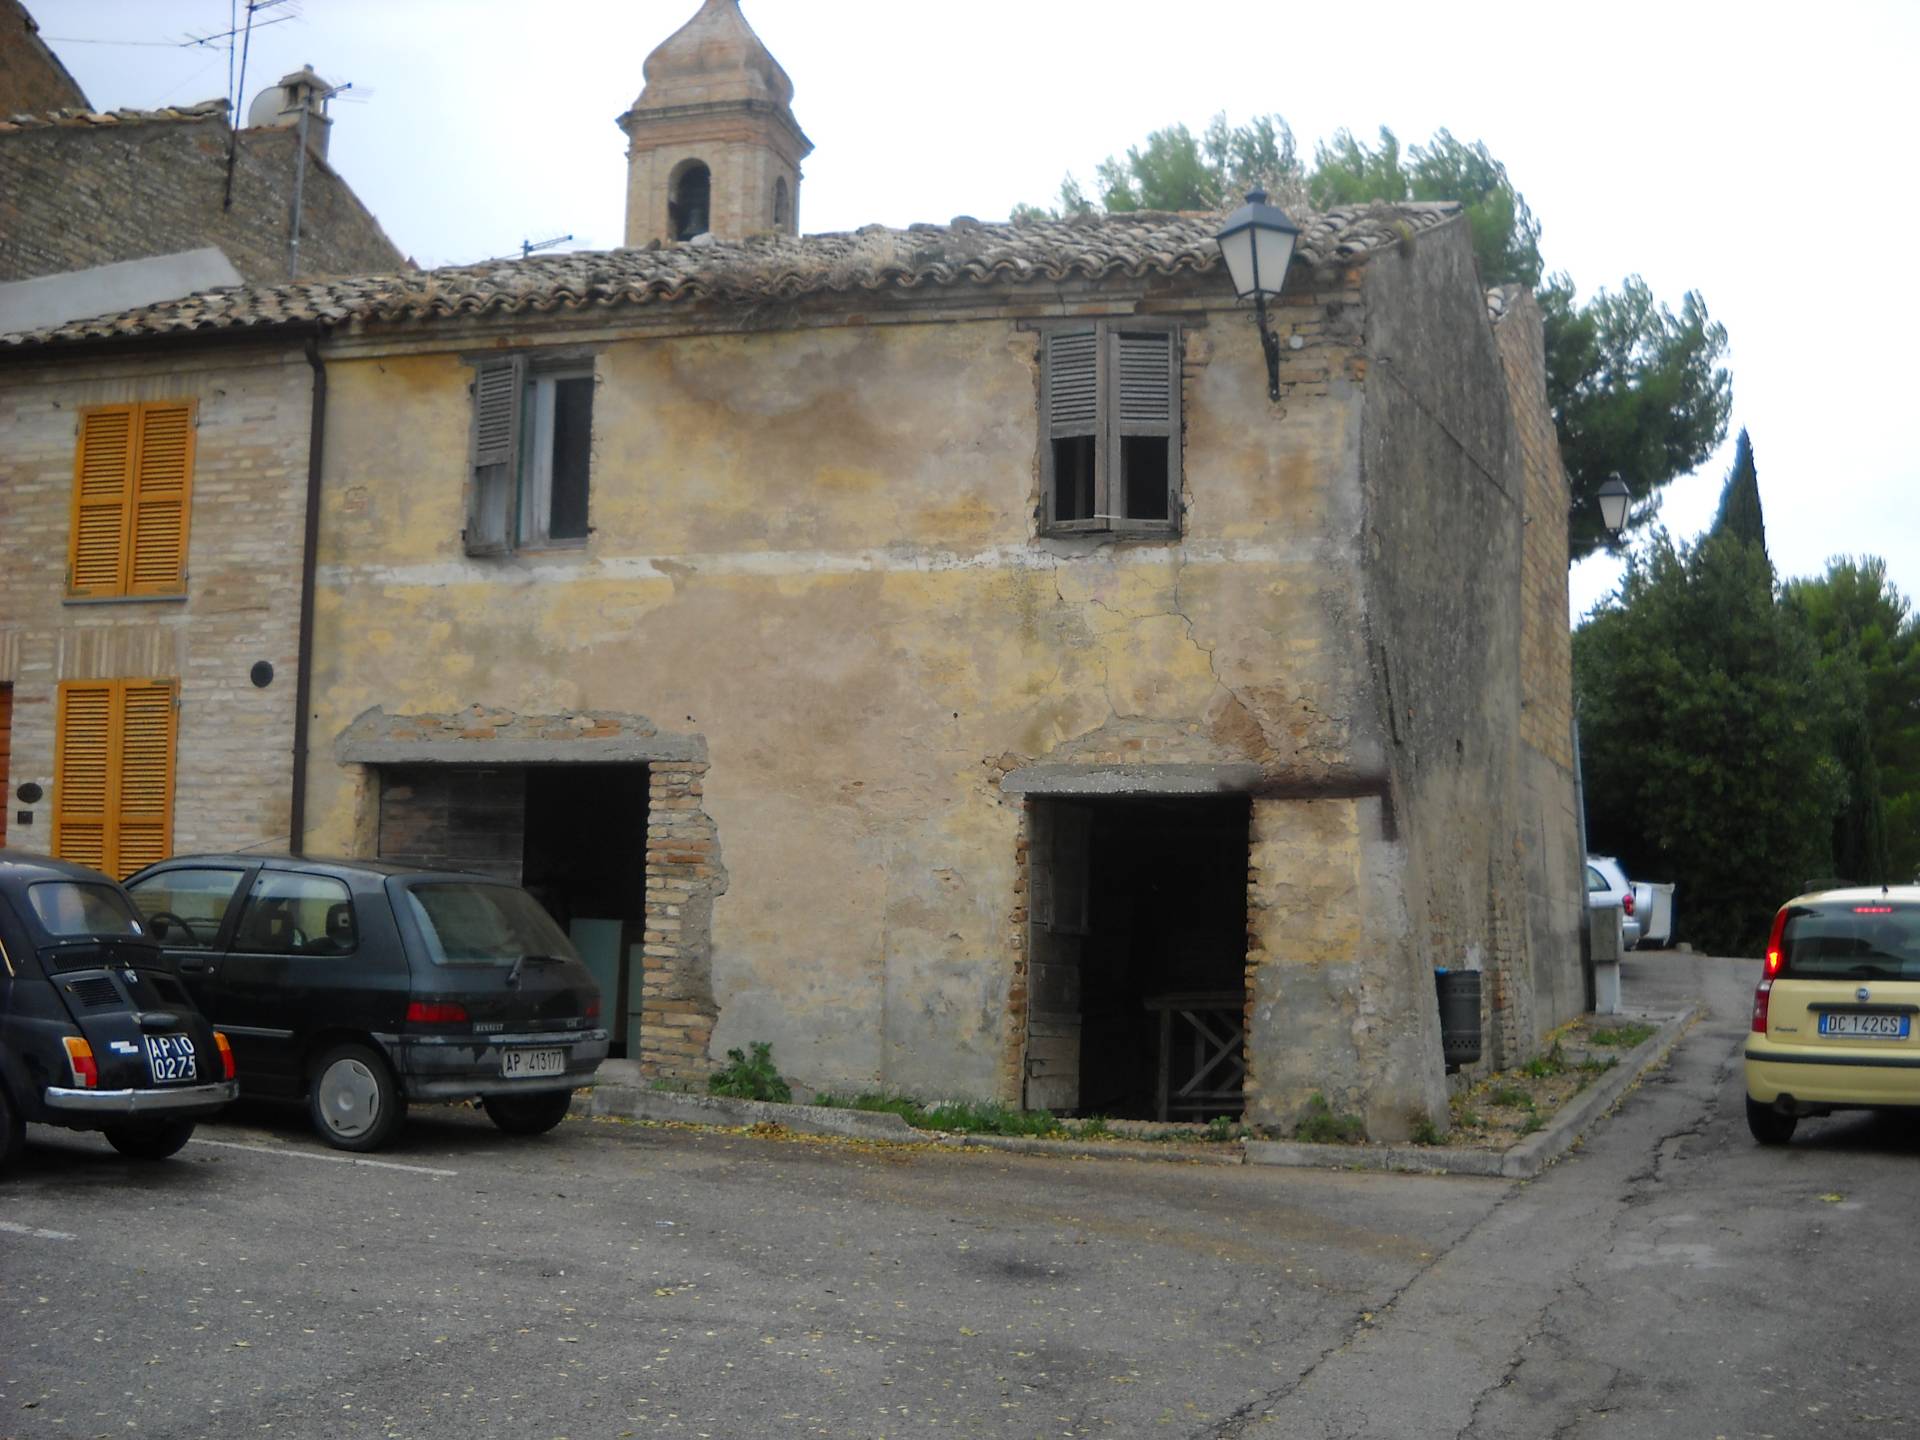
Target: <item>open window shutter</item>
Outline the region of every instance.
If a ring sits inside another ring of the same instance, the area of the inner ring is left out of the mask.
[[[193,402],[147,404],[139,410],[129,547],[130,557],[126,594],[178,593],[184,588],[189,502],[194,450]]]
[[[69,592],[75,596],[124,594],[124,562],[137,412],[131,404],[92,408],[82,413],[75,465],[75,483],[70,541]]]
[[[1056,510],[1059,478],[1055,472],[1057,448],[1053,442],[1066,438],[1100,436],[1100,348],[1097,328],[1081,330],[1050,331],[1045,334],[1043,376],[1047,443],[1044,447],[1045,513],[1048,524],[1060,523],[1061,517]],[[1103,499],[1096,494],[1093,507],[1096,514],[1105,510]]]
[[[466,548],[469,554],[494,554],[506,551],[510,544],[520,446],[521,406],[526,363],[520,356],[482,362],[477,368],[473,389],[474,397]]]
[[[66,682],[59,687],[55,772],[53,854],[100,870],[108,865],[111,835],[115,684],[108,682]]]
[[[1167,517],[1177,522],[1180,491],[1179,466],[1179,347],[1173,331],[1117,331],[1113,333],[1114,367],[1118,376],[1117,399],[1112,418],[1115,442],[1108,447],[1108,470],[1114,490],[1114,513],[1120,513],[1120,469],[1124,447],[1118,442],[1126,436],[1150,436],[1166,438]]]
[[[117,845],[110,871],[121,880],[141,867],[166,857],[170,852],[176,726],[175,685],[167,681],[122,681],[120,725]]]

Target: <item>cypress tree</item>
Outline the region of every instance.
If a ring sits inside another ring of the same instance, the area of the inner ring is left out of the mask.
[[[1738,437],[1735,461],[1724,487],[1711,533],[1716,535],[1727,534],[1746,542],[1756,544],[1766,553],[1765,527],[1752,448],[1748,432],[1743,428]]]

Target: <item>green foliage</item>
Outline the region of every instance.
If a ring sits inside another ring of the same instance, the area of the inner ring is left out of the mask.
[[[1516,1085],[1509,1084],[1496,1087],[1487,1095],[1488,1103],[1497,1106],[1532,1111],[1535,1107],[1535,1101],[1532,1095],[1525,1089]]]
[[[1207,1122],[1202,1138],[1210,1143],[1224,1143],[1234,1141],[1241,1133],[1240,1126],[1229,1116],[1222,1115],[1214,1117]]]
[[[1656,1033],[1656,1026],[1639,1022],[1624,1022],[1616,1027],[1595,1027],[1589,1034],[1589,1042],[1596,1045],[1627,1050],[1642,1044]],[[1608,1064],[1614,1063],[1609,1059]]]
[[[1842,697],[1846,713],[1836,753],[1849,778],[1847,803],[1835,826],[1834,863],[1837,874],[1867,882],[1905,881],[1920,877],[1920,618],[1911,613],[1908,601],[1888,579],[1884,559],[1840,557],[1830,561],[1825,576],[1788,582],[1785,599],[1822,652],[1828,686]]]
[[[1519,1132],[1522,1136],[1534,1133],[1543,1127],[1546,1119],[1538,1113],[1529,1113],[1524,1119],[1519,1128]]]
[[[916,1128],[971,1134],[1042,1136],[1066,1133],[1059,1120],[1046,1110],[1024,1111],[993,1102],[943,1101],[929,1106],[915,1098],[888,1092],[872,1092],[848,1096],[828,1094],[817,1095],[814,1103],[828,1107],[897,1114]],[[1106,1130],[1108,1123],[1102,1116],[1085,1122],[1085,1127],[1099,1127],[1095,1134]]]
[[[1315,147],[1314,168],[1306,173],[1285,120],[1272,114],[1233,127],[1221,113],[1197,137],[1183,124],[1154,131],[1122,160],[1110,157],[1097,166],[1092,196],[1070,175],[1062,184],[1057,211],[1018,205],[1015,219],[1152,209],[1225,209],[1256,183],[1289,211],[1380,201],[1459,201],[1463,206],[1483,284],[1522,283],[1537,290],[1545,321],[1548,395],[1572,492],[1571,555],[1575,560],[1612,543],[1601,524],[1596,496],[1602,484],[1617,473],[1635,496],[1626,531],[1640,531],[1656,518],[1662,488],[1705,462],[1725,437],[1731,406],[1731,377],[1723,363],[1728,339],[1696,291],[1684,295],[1678,315],[1656,300],[1637,275],[1579,305],[1572,280],[1562,273],[1544,278],[1540,225],[1506,170],[1482,142],[1464,143],[1443,127],[1427,143],[1406,147],[1384,126],[1371,146],[1344,129]]]
[[[1422,1112],[1413,1116],[1410,1131],[1410,1141],[1416,1145],[1429,1146],[1443,1144],[1444,1136],[1430,1116]]]
[[[1831,823],[1846,801],[1846,777],[1832,755],[1836,703],[1823,681],[1817,648],[1789,610],[1775,601],[1771,568],[1762,549],[1727,534],[1709,535],[1692,547],[1675,547],[1662,532],[1630,565],[1616,597],[1574,634],[1574,653],[1591,847],[1621,856],[1628,873],[1670,877],[1687,897],[1687,927],[1696,944],[1721,953],[1757,953],[1775,908],[1812,876],[1831,872]]]
[[[1463,143],[1443,127],[1427,145],[1412,145],[1403,154],[1394,132],[1382,126],[1378,148],[1370,148],[1343,129],[1329,142],[1316,146],[1314,170],[1308,179],[1308,191],[1316,208],[1373,201],[1458,201],[1464,208],[1483,282],[1489,285],[1514,282],[1536,287],[1541,279],[1540,227],[1501,163],[1492,156],[1483,142]]]
[[[729,1063],[708,1077],[708,1089],[711,1094],[739,1098],[790,1104],[792,1097],[791,1088],[772,1063],[770,1042],[751,1042],[751,1057],[737,1048],[728,1051]]]
[[[1724,486],[1712,532],[1728,534],[1766,550],[1765,528],[1755,463],[1748,431],[1743,428],[1738,437],[1735,462]]]
[[[1086,1118],[1071,1129],[1076,1139],[1099,1139],[1110,1138],[1115,1134],[1107,1117],[1098,1115]]]
[[[1350,1144],[1363,1142],[1366,1137],[1364,1121],[1359,1116],[1335,1114],[1322,1093],[1315,1092],[1306,1101],[1295,1127],[1295,1139],[1310,1143]]]
[[[1535,1079],[1547,1078],[1564,1073],[1570,1067],[1557,1039],[1548,1053],[1531,1057],[1521,1068],[1524,1074]]]
[[[1577,1068],[1584,1075],[1590,1077],[1603,1073],[1613,1068],[1619,1063],[1617,1057],[1609,1056],[1602,1057],[1591,1056],[1581,1059]]]
[[[1728,341],[1724,327],[1711,320],[1699,292],[1688,292],[1677,315],[1656,300],[1639,276],[1628,276],[1616,295],[1602,290],[1583,306],[1576,305],[1574,286],[1565,275],[1555,274],[1538,295],[1545,322],[1547,389],[1571,490],[1570,553],[1575,560],[1609,544],[1596,498],[1609,476],[1618,474],[1634,496],[1623,535],[1649,526],[1659,510],[1658,492],[1673,479],[1702,465],[1724,438],[1732,403],[1731,375],[1722,364]]]

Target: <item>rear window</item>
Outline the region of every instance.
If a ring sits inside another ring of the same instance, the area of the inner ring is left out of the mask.
[[[418,883],[406,888],[410,909],[421,930],[431,961],[444,965],[498,964],[504,967],[529,956],[577,958],[568,939],[538,902],[525,892],[510,886],[463,882]]]
[[[1782,958],[1781,974],[1804,978],[1920,980],[1920,905],[1867,901],[1863,902],[1819,902],[1790,908],[1781,944]]]
[[[141,936],[145,933],[139,919],[116,888],[95,883],[62,881],[47,881],[28,885],[28,900],[43,927],[57,937],[95,936]]]

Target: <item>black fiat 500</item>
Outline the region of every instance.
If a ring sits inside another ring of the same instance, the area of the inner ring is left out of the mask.
[[[217,1111],[236,1096],[233,1055],[162,961],[162,954],[124,892],[107,876],[76,864],[0,851],[0,1172],[18,1155],[28,1121],[99,1132],[122,1154],[141,1159],[162,1159],[177,1152],[191,1137],[197,1120]]]
[[[305,1102],[319,1136],[339,1149],[374,1150],[393,1134],[411,1102],[479,1100],[498,1128],[512,1134],[542,1134],[563,1120],[575,1088],[590,1083],[609,1046],[596,982],[553,919],[520,887],[481,875],[408,869],[375,862],[233,855],[176,856],[131,876],[127,888],[188,991],[235,1047],[243,1096]]]

